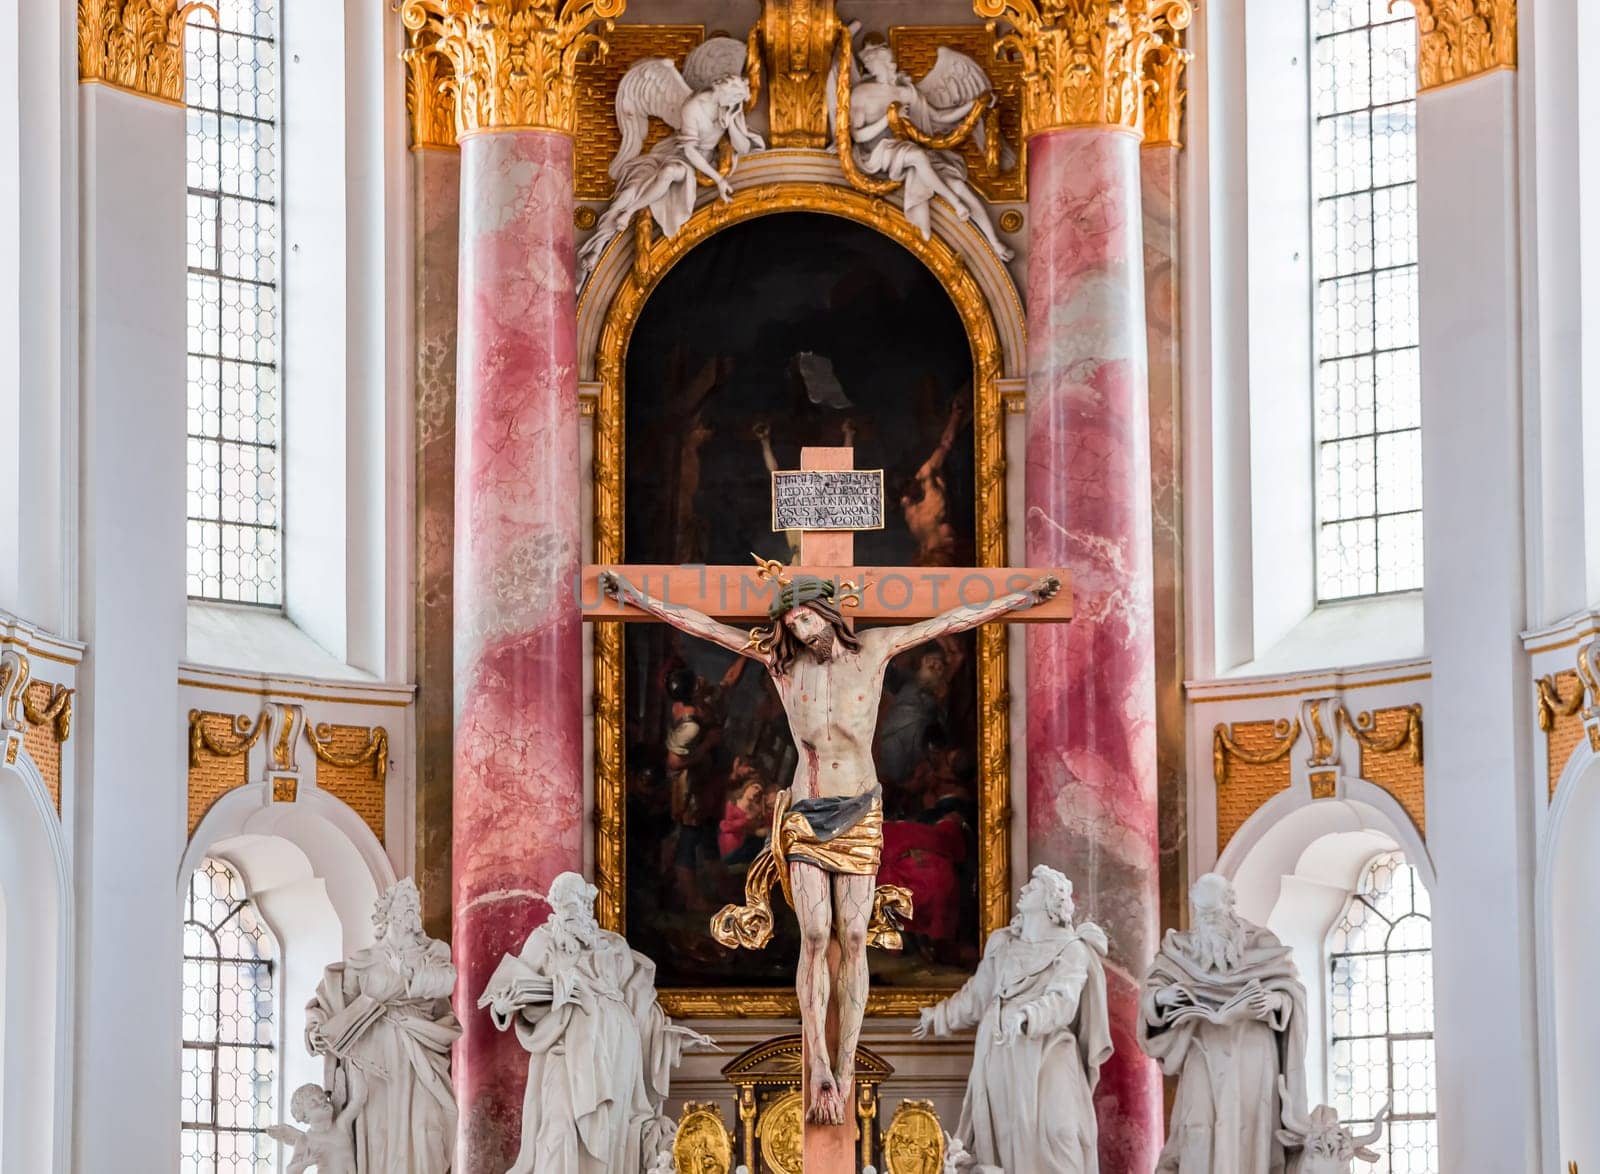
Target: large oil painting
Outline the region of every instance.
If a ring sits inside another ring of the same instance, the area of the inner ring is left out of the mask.
[[[630,563],[749,563],[752,554],[794,562],[799,536],[771,529],[771,470],[798,467],[801,446],[850,444],[857,468],[885,470],[886,526],[854,536],[858,565],[958,566],[974,560],[973,361],[963,323],[937,278],[902,246],[852,221],[816,213],[783,213],[734,224],[688,253],[650,294],[629,342],[625,370],[624,554]],[[778,917],[778,936],[764,952],[733,952],[716,945],[707,928],[712,911],[742,897],[744,873],[766,838],[775,794],[789,784],[797,758],[777,695],[759,665],[656,624],[630,624],[624,636],[625,930],[631,944],[657,961],[660,987],[787,987],[794,974],[799,943],[792,914]],[[915,648],[891,664],[873,753],[885,795],[884,855],[879,880],[911,889],[916,910],[901,953],[871,952],[874,988],[947,986],[970,974],[979,956],[979,707],[975,636],[970,634]]]

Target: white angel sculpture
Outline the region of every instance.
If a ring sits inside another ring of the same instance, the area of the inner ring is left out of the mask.
[[[609,207],[578,254],[580,284],[593,270],[606,246],[625,229],[639,208],[648,207],[664,235],[673,236],[693,212],[701,176],[715,185],[724,201],[732,199],[731,185],[718,170],[714,158],[724,136],[731,142],[734,167],[742,156],[765,147],[764,141],[747,127],[743,109],[751,94],[745,75],[746,46],[730,37],[713,37],[688,53],[681,73],[670,58],[648,58],[632,65],[620,81],[616,97],[616,118],[623,140],[608,169],[617,185]],[[659,118],[676,132],[641,155],[651,117]]]
[[[930,203],[935,196],[944,198],[961,221],[973,221],[1002,260],[1011,261],[1014,252],[999,239],[984,201],[970,185],[966,162],[956,151],[926,145],[899,136],[891,122],[890,109],[898,105],[901,116],[926,138],[937,139],[960,127],[980,99],[993,93],[992,82],[979,64],[969,56],[946,46],[938,47],[935,65],[919,83],[900,70],[894,51],[885,43],[872,43],[851,54],[850,83],[847,89],[851,161],[858,170],[875,179],[902,182],[904,215],[927,238],[930,234]],[[839,147],[837,83],[828,85],[830,128]],[[975,121],[971,132],[980,149],[985,146],[982,119]],[[1002,143],[1002,168],[1015,165],[1015,153]]]

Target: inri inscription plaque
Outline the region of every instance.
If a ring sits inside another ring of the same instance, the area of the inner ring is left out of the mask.
[[[772,474],[773,530],[849,531],[881,529],[884,525],[884,494],[883,471],[878,470],[775,470]]]

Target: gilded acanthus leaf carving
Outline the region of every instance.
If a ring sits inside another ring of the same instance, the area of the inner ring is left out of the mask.
[[[1168,54],[1178,49],[1180,34],[1193,20],[1193,0],[974,0],[974,10],[997,35],[996,53],[1020,60],[1023,68],[1024,132],[1029,135],[1063,127],[1120,126],[1144,134],[1146,93],[1152,77],[1146,71],[1152,54]],[[1184,57],[1170,58],[1174,98]]]
[[[196,0],[181,5],[175,0],[77,0],[79,80],[101,82],[171,102],[184,100],[184,33],[189,17],[196,12],[206,12],[215,22],[217,14],[212,5]]]
[[[1419,41],[1418,88],[1424,91],[1495,70],[1516,67],[1517,0],[1414,0]]]
[[[399,0],[400,17],[410,34],[408,96],[412,103],[448,96],[453,100],[457,136],[482,129],[530,128],[572,133],[575,123],[575,72],[579,64],[605,56],[605,34],[626,7],[626,0]],[[424,66],[421,59],[432,54],[443,59]],[[413,120],[419,108],[413,103]]]

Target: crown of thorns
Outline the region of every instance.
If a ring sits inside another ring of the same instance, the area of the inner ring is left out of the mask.
[[[837,581],[803,573],[791,575],[778,560],[762,558],[753,554],[758,567],[757,577],[762,580],[776,583],[778,588],[775,598],[769,606],[769,618],[775,621],[798,606],[819,600],[841,606],[858,606],[862,593],[857,585],[849,581]]]

